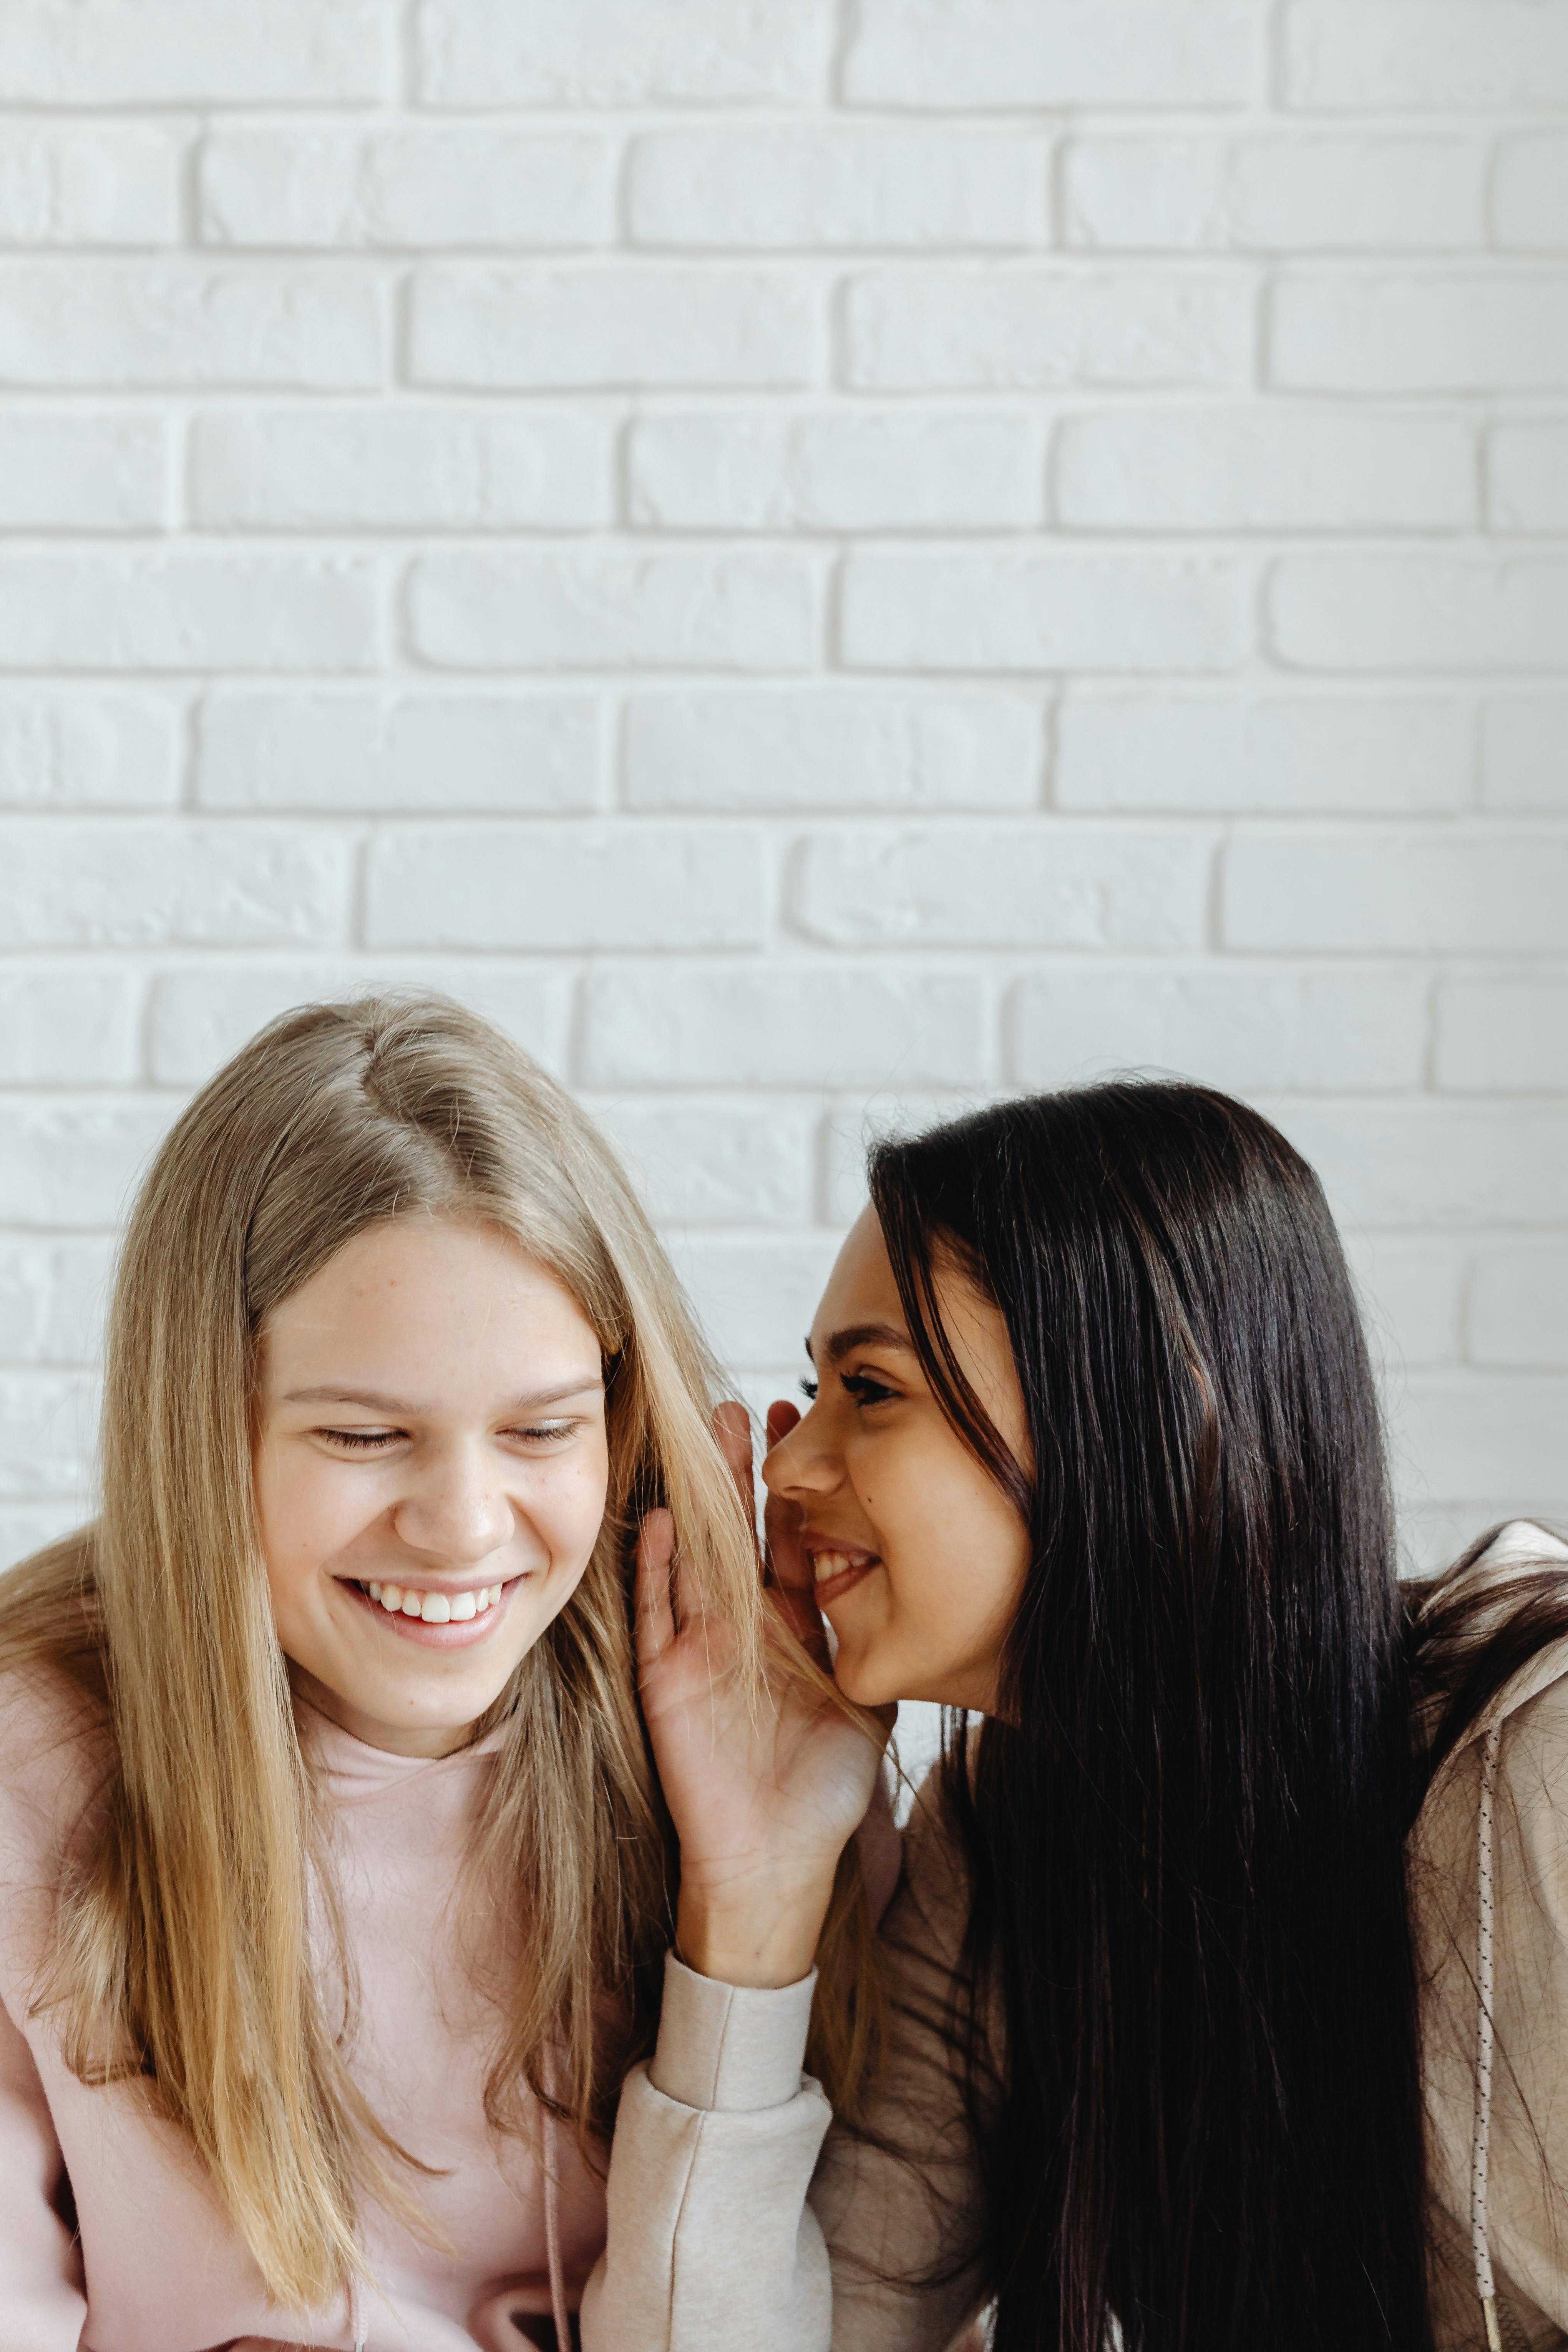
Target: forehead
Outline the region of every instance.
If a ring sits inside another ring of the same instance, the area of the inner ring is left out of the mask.
[[[522,1344],[582,1340],[596,1362],[597,1342],[579,1304],[560,1278],[496,1227],[441,1219],[411,1217],[383,1222],[353,1236],[273,1311],[262,1333],[267,1358],[347,1349],[416,1353],[434,1345],[489,1354]]]
[[[845,1238],[813,1319],[813,1343],[842,1328],[870,1321],[903,1325],[903,1316],[895,1277],[875,1211],[868,1207]]]

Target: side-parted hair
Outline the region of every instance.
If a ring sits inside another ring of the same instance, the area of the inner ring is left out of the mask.
[[[605,1370],[609,1475],[605,1524],[580,1587],[529,1653],[476,1734],[508,1727],[468,1861],[509,1940],[502,2031],[486,2088],[487,2116],[499,2130],[524,2128],[524,2084],[587,2137],[606,2132],[625,2068],[652,2045],[661,1957],[672,1935],[677,1857],[637,1703],[628,1559],[638,1510],[665,1503],[700,1590],[736,1627],[744,1674],[761,1676],[764,1634],[753,1540],[710,1423],[719,1379],[658,1241],[610,1150],[564,1091],[490,1025],[444,998],[388,996],[298,1010],[263,1030],[195,1097],[157,1152],[126,1232],[109,1319],[99,1519],[0,1581],[0,1666],[63,1670],[106,1719],[110,1764],[89,1838],[65,1877],[40,2003],[61,2011],[68,2063],[88,2084],[142,2080],[157,2112],[186,2133],[277,2301],[308,2310],[341,2291],[355,2271],[358,2200],[372,2189],[418,2221],[407,2175],[423,2168],[378,2125],[342,2061],[311,1958],[307,1910],[313,1895],[332,1915],[331,1882],[269,1601],[251,1477],[258,1344],[270,1313],[358,1233],[393,1217],[452,1216],[500,1229],[565,1284],[597,1333]],[[817,2063],[852,2096],[853,2038],[830,1994],[817,2019]],[[853,1886],[837,1906],[841,1940],[856,1927]],[[339,1934],[343,2001],[354,1992]]]
[[[1394,1554],[1378,1410],[1351,1281],[1321,1188],[1307,1163],[1258,1113],[1199,1086],[1131,1080],[1007,1103],[871,1154],[870,1192],[921,1364],[948,1418],[1025,1517],[1033,1556],[1004,1653],[999,1711],[977,1730],[949,1717],[941,1798],[965,1856],[972,1892],[966,1995],[952,2020],[986,2180],[997,2352],[1431,2352],[1425,2279],[1416,1992],[1403,1872],[1406,1707]],[[956,1272],[1004,1315],[1026,1409],[1030,1462],[1016,1461],[971,1389],[941,1318],[936,1284]]]

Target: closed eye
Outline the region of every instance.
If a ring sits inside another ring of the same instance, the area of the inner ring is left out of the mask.
[[[840,1373],[841,1385],[858,1404],[864,1406],[875,1405],[893,1398],[898,1392],[866,1371]]]
[[[816,1378],[803,1377],[799,1383],[801,1392],[808,1401],[816,1402],[819,1393],[819,1385]]]
[[[352,1451],[365,1452],[382,1449],[398,1441],[402,1433],[395,1432],[372,1433],[342,1430],[323,1430],[318,1433],[334,1444]]]

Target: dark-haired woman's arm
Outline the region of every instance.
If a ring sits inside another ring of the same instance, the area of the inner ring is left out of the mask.
[[[803,2071],[811,1979],[774,1991],[731,1988],[670,1962],[658,2050],[624,2090],[609,2177],[609,2246],[583,2299],[584,2352],[943,2352],[984,2300],[983,2196],[958,2059],[951,2045],[948,2021],[966,1912],[963,1885],[932,1808],[922,1800],[905,1838],[905,1873],[879,1931],[890,1996],[888,2056],[861,2130],[831,2120],[821,2091]]]

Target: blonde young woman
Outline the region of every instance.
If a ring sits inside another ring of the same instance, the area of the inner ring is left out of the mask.
[[[743,1700],[763,1665],[763,1613],[748,1528],[710,1422],[715,1378],[662,1255],[608,1149],[561,1090],[486,1024],[438,1000],[307,1008],[264,1031],[193,1101],[155,1159],[129,1227],[110,1314],[99,1518],[0,1581],[0,2333],[6,2352],[250,2352],[282,2345],[453,2352],[564,2342],[606,2239],[604,2160],[622,2077],[649,2047],[674,1908],[673,1848],[639,1718],[627,1599],[627,1529],[650,1505],[679,1540],[693,1633],[711,1612]],[[848,1999],[819,2005],[818,2068],[847,2095],[855,2073]],[[590,2316],[584,2340],[605,2352],[643,2350]]]

